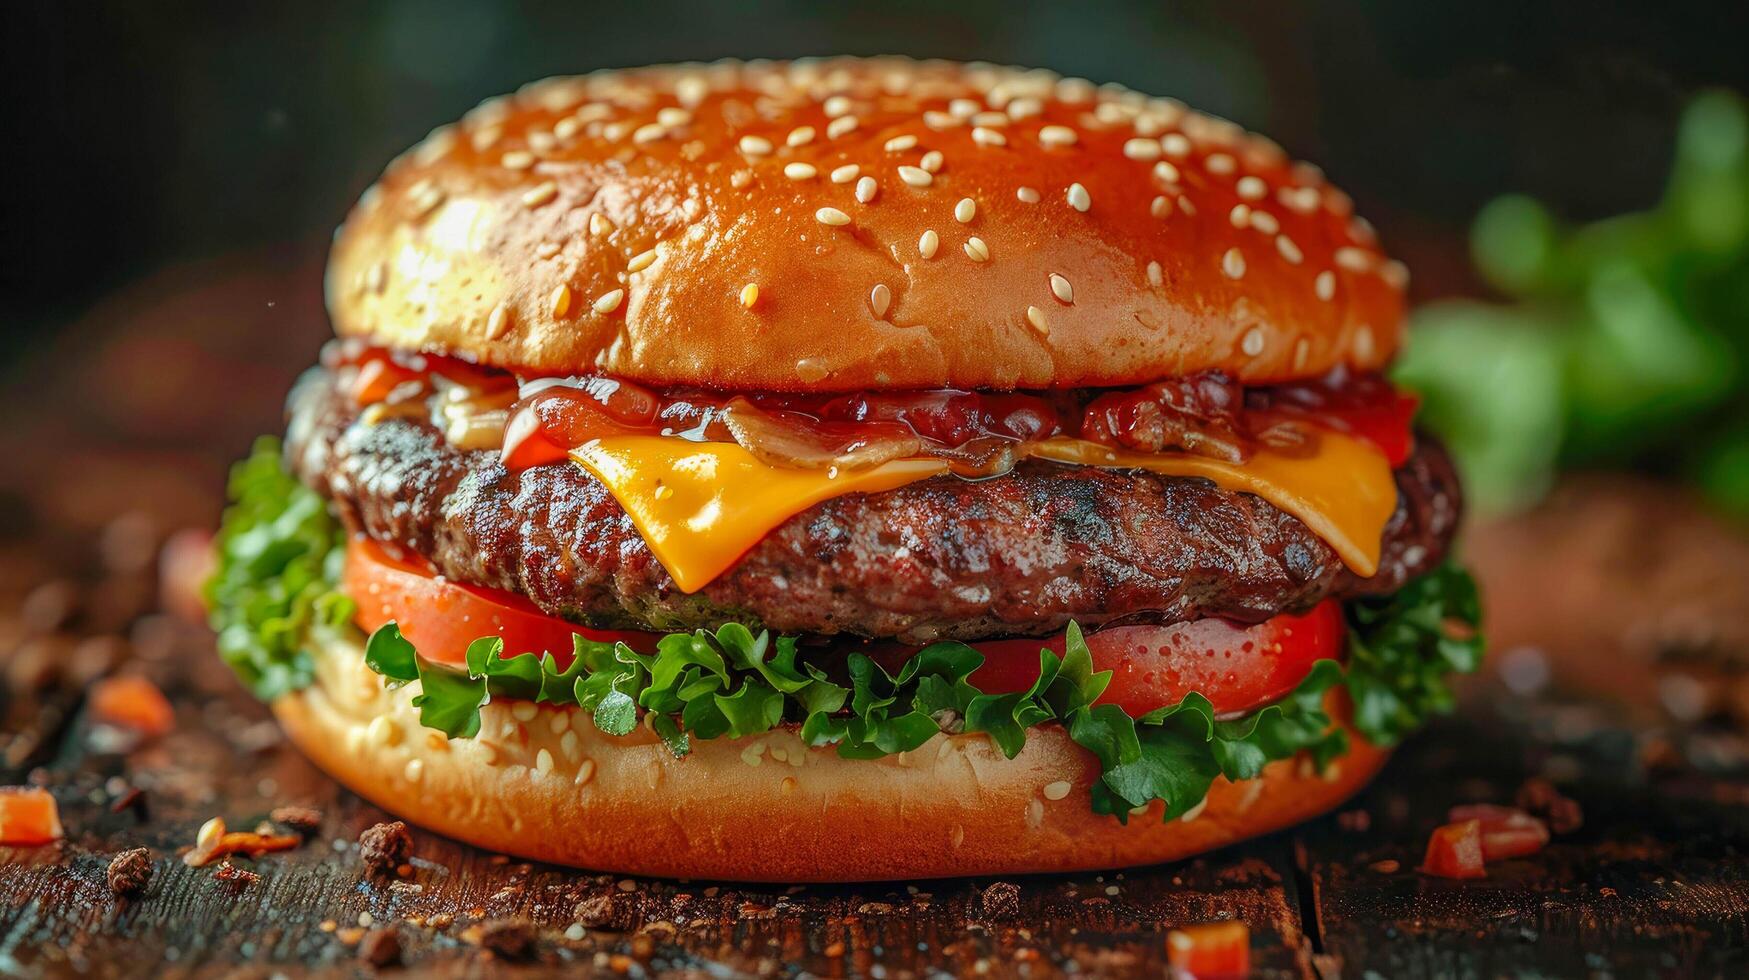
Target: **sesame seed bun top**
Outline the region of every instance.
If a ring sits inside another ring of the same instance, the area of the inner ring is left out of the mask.
[[[1386,365],[1400,342],[1405,272],[1383,254],[1344,194],[1266,139],[1168,100],[1037,71],[894,58],[654,67],[543,81],[483,105],[394,161],[338,231],[327,276],[328,304],[338,332],[392,347],[447,353],[538,374],[609,373],[649,383],[765,390],[846,390],[871,387],[1058,388],[1135,384],[1216,368],[1255,384],[1318,375],[1343,364],[1370,371]]]

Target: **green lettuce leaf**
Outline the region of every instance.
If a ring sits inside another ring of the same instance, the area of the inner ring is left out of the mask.
[[[281,465],[279,440],[264,437],[256,442],[250,455],[232,468],[227,489],[231,503],[215,541],[216,569],[204,590],[220,655],[258,699],[271,700],[313,682],[312,632],[320,627],[341,628],[349,624],[356,609],[337,587],[345,545],[345,531],[330,514],[323,499],[296,481]]]

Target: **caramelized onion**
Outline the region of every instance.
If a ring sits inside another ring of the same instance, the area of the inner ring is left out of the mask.
[[[1218,372],[1207,372],[1193,376],[1161,382],[1133,390],[1104,394],[1089,403],[1083,413],[1082,438],[1140,452],[1159,452],[1177,449],[1231,462],[1243,462],[1254,450],[1239,414],[1244,405],[1244,390],[1237,382]]]
[[[922,449],[922,439],[903,423],[874,421],[850,423],[821,421],[796,412],[763,409],[744,397],[731,398],[720,417],[737,443],[764,462],[774,466],[810,469],[838,467],[850,469],[872,467],[892,460],[917,455]]]

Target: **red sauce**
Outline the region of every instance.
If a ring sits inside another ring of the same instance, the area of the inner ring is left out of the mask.
[[[1353,375],[1340,369],[1320,379],[1249,389],[1215,371],[1130,389],[995,393],[951,389],[811,395],[719,392],[702,389],[654,390],[629,381],[603,376],[524,380],[506,430],[502,456],[512,470],[563,460],[571,448],[610,434],[660,434],[700,441],[739,442],[763,458],[794,466],[865,465],[899,456],[931,455],[946,459],[965,476],[986,476],[1006,471],[1026,442],[1068,435],[1143,452],[1186,451],[1239,462],[1261,447],[1288,452],[1309,451],[1319,427],[1344,432],[1375,443],[1395,467],[1405,461],[1413,447],[1410,423],[1418,402],[1379,375]],[[501,391],[519,382],[514,375],[452,358],[392,352],[349,341],[329,345],[323,364],[352,375],[346,382],[361,405],[430,394],[432,375],[482,391]]]

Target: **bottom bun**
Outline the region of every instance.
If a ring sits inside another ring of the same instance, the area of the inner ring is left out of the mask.
[[[619,873],[741,881],[832,882],[1107,869],[1179,859],[1287,826],[1327,811],[1362,788],[1388,756],[1350,730],[1351,751],[1318,774],[1304,757],[1270,763],[1259,778],[1235,783],[1217,777],[1204,804],[1174,822],[1161,822],[1158,801],[1123,824],[1091,810],[1089,789],[1098,775],[1097,761],[1054,724],[1031,729],[1023,751],[1010,761],[983,735],[938,735],[916,750],[875,760],[844,760],[831,748],[807,748],[790,727],[747,738],[694,741],[690,755],[677,759],[645,728],[623,737],[604,735],[579,709],[509,700],[486,705],[478,738],[454,741],[421,727],[408,688],[390,690],[363,664],[361,644],[353,637],[330,637],[318,655],[314,685],[274,701],[274,711],[302,752],[361,796],[418,824],[484,848],[532,859]],[[1346,728],[1348,700],[1338,691],[1327,706]]]

